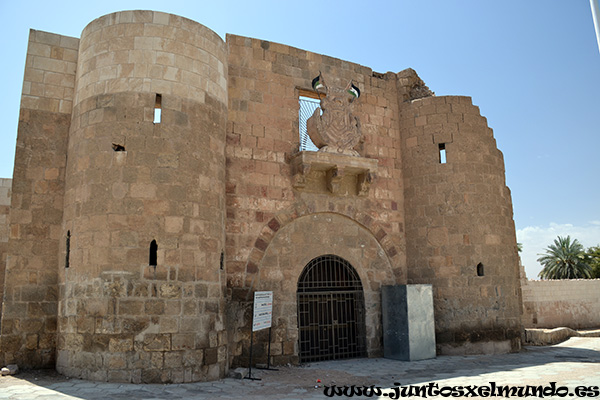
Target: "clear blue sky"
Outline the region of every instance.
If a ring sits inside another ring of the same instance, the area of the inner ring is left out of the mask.
[[[178,14],[202,23],[223,37],[230,33],[277,42],[362,64],[378,72],[397,71],[412,67],[437,95],[469,95],[487,120],[505,157],[507,183],[512,192],[518,240],[524,244],[523,260],[529,278],[535,278],[541,268],[534,260],[557,235],[572,235],[587,247],[600,244],[600,193],[599,176],[600,57],[588,0],[514,0],[492,1],[473,0],[325,1],[152,1],[105,0],[101,2],[61,1],[56,2],[0,0],[0,35],[4,59],[0,67],[3,91],[0,102],[0,177],[11,177],[28,32],[30,28],[77,37],[90,21],[105,14],[126,9],[150,9]]]

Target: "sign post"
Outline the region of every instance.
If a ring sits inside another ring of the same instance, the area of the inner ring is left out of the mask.
[[[252,331],[258,331],[266,328],[270,328],[272,323],[272,313],[273,291],[264,291],[260,292],[254,292],[254,306],[253,323],[253,327]]]
[[[255,380],[259,380],[259,378],[252,378],[252,360],[253,338],[254,332],[264,329],[269,328],[269,346],[267,359],[268,363],[266,368],[269,369],[270,363],[270,349],[272,317],[273,291],[262,291],[254,293],[254,302],[250,352],[249,369],[249,373],[247,379]]]

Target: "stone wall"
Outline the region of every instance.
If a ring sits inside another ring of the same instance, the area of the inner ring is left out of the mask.
[[[372,262],[383,263],[385,269],[368,278],[368,300],[375,314],[369,314],[370,322],[381,323],[378,314],[380,300],[375,290],[381,283],[405,282],[407,273],[404,246],[403,186],[395,74],[377,74],[363,66],[275,43],[228,34],[229,58],[229,118],[227,132],[227,260],[228,284],[232,298],[230,314],[233,320],[230,336],[233,348],[231,354],[235,365],[242,352],[241,340],[249,338],[249,320],[236,317],[245,312],[244,302],[251,298],[251,291],[272,287],[280,291],[274,297],[284,302],[278,312],[283,313],[274,326],[275,331],[284,333],[273,339],[276,346],[283,346],[281,359],[293,360],[297,352],[296,310],[293,305],[299,274],[310,259],[294,251],[285,260],[293,263],[289,266],[279,261],[280,273],[271,272],[278,266],[271,255],[297,249],[313,248],[306,244],[327,243],[331,234],[342,240],[342,230],[334,228],[323,229],[327,224],[301,224],[304,229],[285,241],[278,238],[287,225],[297,219],[310,222],[310,216],[328,212],[337,221],[341,219],[371,238]],[[298,109],[300,91],[311,91],[311,80],[322,72],[329,86],[344,88],[351,79],[360,86],[362,95],[354,111],[360,122],[365,141],[356,148],[363,158],[376,160],[377,171],[369,190],[363,197],[352,192],[339,194],[332,193],[322,184],[323,172],[314,171],[305,177],[297,177],[292,162],[299,149]],[[381,353],[381,329],[373,327],[369,332],[370,354]],[[371,270],[370,263],[353,256],[358,273],[366,279]],[[344,258],[352,252],[339,245],[332,253]]]
[[[600,327],[600,303],[599,299],[600,289],[600,278],[591,280],[552,280],[546,281],[522,280],[523,308],[523,324],[525,328],[548,328],[567,327],[573,329],[592,329]]]
[[[4,285],[6,262],[6,253],[8,245],[9,235],[9,214],[11,198],[11,193],[12,179],[0,178],[0,294],[4,294]],[[0,314],[2,309],[0,304]]]
[[[70,127],[79,39],[32,30],[29,37],[19,120],[10,212],[10,229],[7,255],[5,281],[12,283],[5,287],[2,321],[2,342],[0,346],[5,363],[17,362],[22,367],[53,367],[55,363],[57,298],[58,294],[57,280],[60,261],[58,252],[63,212],[64,179],[68,131]]]

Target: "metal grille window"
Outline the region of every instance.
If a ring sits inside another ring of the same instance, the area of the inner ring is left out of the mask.
[[[307,133],[307,121],[313,114],[315,109],[317,109],[320,105],[320,101],[317,97],[308,97],[314,94],[310,92],[302,92],[299,98],[299,127],[300,151],[318,151],[318,148],[313,143]]]
[[[311,260],[304,269],[299,279],[297,296],[298,300],[299,354],[300,362],[306,362],[361,357],[366,356],[366,337],[363,288],[358,275],[354,269],[346,260],[334,255],[324,255]]]

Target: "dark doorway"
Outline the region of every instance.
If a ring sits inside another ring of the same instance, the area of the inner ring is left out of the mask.
[[[300,362],[306,362],[361,357],[366,356],[366,340],[364,296],[361,281],[354,268],[344,259],[335,255],[323,255],[312,260],[307,264],[299,278],[297,296],[298,306],[299,356]]]

